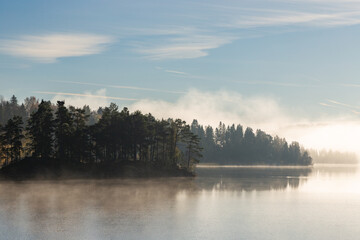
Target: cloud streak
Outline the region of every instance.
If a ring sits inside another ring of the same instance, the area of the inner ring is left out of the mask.
[[[156,67],[157,70],[163,71],[163,72],[172,74],[172,76],[174,76],[184,78],[194,79],[205,80],[209,80],[209,77],[201,76],[194,75],[187,72],[176,70],[165,69],[161,67]],[[186,92],[181,92],[184,93]]]
[[[327,99],[328,102],[338,105],[353,109],[360,109],[360,107],[358,106],[351,105],[347,104],[337,101],[329,99]]]
[[[288,87],[318,87],[317,85],[307,84],[302,84],[287,82],[283,82],[265,81],[233,81],[233,82],[245,84],[252,85],[269,85],[273,86]]]
[[[326,107],[334,108],[342,110],[346,110],[351,112],[357,115],[360,115],[360,106],[356,106],[348,104],[333,100],[329,99],[326,99],[327,103],[322,102],[320,103],[319,104]]]
[[[187,31],[179,35],[177,34],[169,37],[163,38],[153,42],[145,44],[138,44],[135,51],[145,56],[145,58],[152,60],[181,59],[189,59],[203,57],[209,55],[209,50],[217,48],[224,45],[232,42],[235,38],[231,36],[223,36],[207,34],[200,34],[195,32],[190,34],[189,35]]]
[[[187,75],[187,73],[179,71],[173,70],[164,70],[165,72],[170,73],[183,75]]]
[[[272,32],[281,33],[285,31],[295,31],[300,29],[336,27],[341,26],[348,26],[360,24],[360,4],[355,1],[331,1],[331,5],[326,1],[291,1],[290,5],[288,1],[271,1],[272,4],[264,3],[260,9],[258,3],[247,2],[225,1],[219,4],[215,1],[207,1],[203,3],[197,2],[188,3],[192,8],[196,10],[196,20],[191,25],[187,24],[183,21],[176,23],[172,26],[160,26],[145,28],[126,29],[124,35],[127,36],[142,36],[132,43],[135,51],[150,60],[189,59],[204,57],[209,55],[212,49],[216,49],[240,39],[252,37],[262,37]],[[181,8],[175,10],[185,15],[189,12],[182,12]],[[169,10],[173,10],[171,6]]]
[[[331,27],[351,25],[355,25],[360,23],[360,11],[344,12],[320,13],[312,12],[290,11],[274,11],[266,14],[246,16],[236,19],[231,23],[223,25],[226,26],[236,28],[253,28],[264,27],[287,26],[293,25],[296,26],[321,27]]]
[[[102,95],[95,95],[87,93],[81,94],[83,93],[72,93],[56,92],[40,91],[36,91],[33,93],[45,94],[49,95],[66,96],[72,96],[81,97],[92,98],[109,99],[127,101],[136,101],[140,99],[128,98],[118,97],[114,97]]]
[[[82,82],[70,81],[51,81],[54,82],[64,83],[75,84],[83,85],[96,86],[112,88],[125,89],[136,90],[145,91],[158,92],[176,94],[183,94],[187,92],[182,91],[177,91],[165,90],[149,88],[144,88],[133,86],[127,86],[111,85],[95,83]]]
[[[289,26],[322,27],[331,27],[355,25],[360,23],[360,3],[357,1],[311,1],[279,1],[272,1],[272,4],[267,7],[263,7],[259,8],[257,3],[256,5],[239,3],[231,1],[220,4],[203,4],[203,7],[212,10],[218,17],[221,16],[221,20],[215,26],[240,29],[263,28]],[[268,4],[264,4],[261,6],[265,6]]]
[[[356,88],[360,87],[360,84],[353,84],[349,83],[346,83],[342,84],[338,84],[339,86],[348,87],[358,87]]]
[[[23,36],[17,39],[0,39],[0,51],[1,53],[17,57],[28,58],[35,61],[43,63],[53,63],[59,58],[83,56],[97,54],[102,52],[106,49],[106,45],[113,41],[112,37],[92,34],[75,34],[53,33],[55,34],[31,35]]]

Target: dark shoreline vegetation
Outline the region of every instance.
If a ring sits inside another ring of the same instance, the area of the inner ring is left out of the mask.
[[[296,142],[288,144],[285,139],[271,136],[260,130],[255,132],[249,127],[244,130],[241,125],[226,126],[222,122],[215,130],[210,126],[202,127],[195,119],[190,126],[180,119],[157,120],[150,114],[142,114],[139,110],[132,113],[125,107],[121,112],[116,104],[93,111],[87,105],[82,108],[65,107],[65,101],[58,101],[56,106],[49,101],[39,101],[34,97],[26,98],[23,104],[19,105],[15,96],[8,101],[0,100],[0,158],[1,162],[0,176],[4,178],[20,179],[47,178],[103,178],[128,177],[194,176],[194,170],[196,165],[199,161],[226,165],[230,164],[245,165],[276,165],[307,166],[312,164],[312,160],[307,151]]]

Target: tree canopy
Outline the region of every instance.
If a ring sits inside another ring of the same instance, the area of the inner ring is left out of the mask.
[[[5,164],[20,159],[21,151],[23,156],[29,156],[44,159],[55,159],[66,162],[80,162],[85,164],[112,163],[131,161],[139,161],[162,168],[180,168],[192,171],[194,166],[199,160],[200,153],[199,140],[190,130],[190,126],[180,119],[157,120],[150,114],[142,114],[139,110],[132,113],[126,108],[120,111],[114,102],[110,106],[97,110],[102,114],[94,124],[89,125],[90,110],[86,108],[65,107],[65,101],[58,101],[56,107],[48,101],[41,101],[27,119],[25,129],[23,129],[22,117],[14,116],[8,120],[4,127],[1,127],[1,158],[6,160]],[[26,138],[22,135],[24,131]],[[14,102],[15,97],[10,101]]]
[[[24,104],[20,105],[14,95],[9,101],[0,100],[0,159],[3,164],[7,164],[18,161],[25,157],[31,157],[45,159],[54,159],[65,162],[74,162],[92,165],[100,163],[142,162],[160,168],[185,169],[191,172],[197,163],[201,162],[224,164],[259,165],[308,165],[312,163],[311,157],[297,142],[287,143],[285,139],[270,135],[260,130],[255,131],[249,127],[245,128],[240,125],[234,125],[227,126],[221,122],[217,128],[201,126],[196,119],[189,125],[181,119],[157,119],[151,114],[144,114],[139,111],[130,112],[125,106],[121,111],[116,104],[112,103],[108,107],[100,108],[96,111],[91,110],[87,105],[82,108],[66,107],[65,101],[58,101],[56,106],[49,101],[39,101],[34,97],[26,98]]]
[[[243,126],[239,125],[235,126],[236,125],[227,126],[221,122],[215,130],[210,126],[205,127],[199,124],[197,120],[194,120],[191,125],[191,131],[200,138],[200,147],[204,149],[202,153],[203,157],[201,161],[209,163],[225,164],[244,165],[309,165],[312,163],[312,159],[306,150],[302,148],[298,142],[293,142],[289,145],[286,140],[277,136],[274,137],[258,129],[254,134],[253,128],[247,127],[244,133]]]

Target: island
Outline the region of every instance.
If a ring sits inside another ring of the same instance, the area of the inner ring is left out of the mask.
[[[86,106],[82,108],[66,107],[65,101],[57,101],[56,105],[44,100],[40,102],[34,97],[26,98],[24,104],[19,105],[15,96],[8,101],[1,101],[0,106],[0,148],[0,178],[21,179],[97,178],[145,177],[194,176],[196,164],[200,162],[227,165],[295,165],[308,166],[312,164],[312,160],[307,151],[296,142],[288,144],[285,139],[271,136],[260,130],[255,132],[248,126],[243,133],[243,127],[239,125],[226,126],[221,122],[215,130],[210,126],[203,127],[195,120],[189,125],[181,119],[156,119],[151,113],[143,114],[139,111],[130,112],[126,106],[120,111],[117,105],[112,103],[107,107],[95,111]]]
[[[85,108],[66,107],[64,101],[58,101],[56,106],[49,101],[42,101],[35,107],[27,107],[34,110],[30,113],[25,124],[22,120],[26,117],[20,115],[22,109],[26,109],[24,105],[19,106],[14,96],[9,104],[5,104],[1,106],[15,106],[7,111],[2,108],[3,112],[15,111],[14,117],[8,119],[5,125],[1,127],[0,138],[0,158],[2,162],[2,167],[0,171],[0,176],[18,179],[37,178],[96,177],[106,178],[111,177],[181,176],[194,176],[194,167],[201,156],[198,137],[190,131],[190,126],[180,119],[157,120],[150,114],[142,114],[139,110],[132,113],[126,108],[119,111],[117,104],[113,104],[98,111],[99,118],[93,125],[89,120],[90,115]]]

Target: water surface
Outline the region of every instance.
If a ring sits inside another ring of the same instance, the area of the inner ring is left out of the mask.
[[[360,235],[360,175],[356,165],[319,165],[312,168],[218,167],[201,167],[197,169],[198,178],[173,178],[113,180],[72,180],[59,182],[49,181],[31,181],[19,183],[0,182],[0,239],[141,239],[357,239]]]

